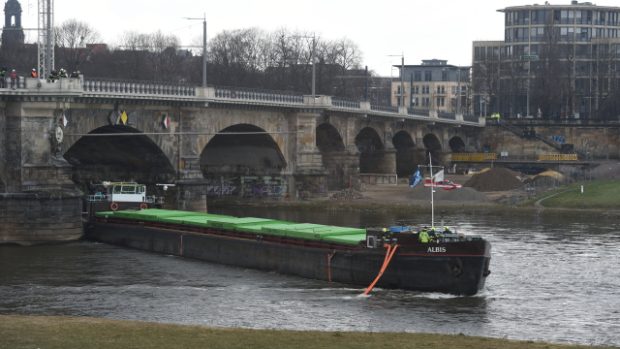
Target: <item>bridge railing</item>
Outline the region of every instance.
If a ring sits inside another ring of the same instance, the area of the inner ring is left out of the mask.
[[[430,111],[429,109],[425,109],[415,108],[409,107],[407,110],[408,114],[411,115],[417,115],[430,116]]]
[[[538,156],[538,160],[541,161],[578,161],[578,154],[575,153],[571,154],[567,154],[554,153],[550,154],[539,154]]]
[[[452,112],[440,111],[438,111],[437,114],[439,118],[452,120],[456,120],[456,114]]]
[[[463,120],[466,121],[470,122],[474,122],[478,123],[479,121],[479,120],[478,116],[471,114],[463,114]]]
[[[480,162],[497,160],[497,153],[451,153],[451,161],[456,162]]]
[[[304,99],[303,95],[292,92],[251,89],[247,89],[235,87],[215,87],[215,98],[220,99],[242,100],[259,101],[292,104],[304,104]]]
[[[371,104],[371,110],[378,111],[389,112],[394,113],[398,113],[398,107],[385,105]]]
[[[349,99],[337,97],[332,97],[332,106],[340,108],[355,109],[361,109],[360,102],[361,101]]]
[[[196,96],[196,90],[194,86],[177,84],[171,84],[159,82],[129,81],[123,81],[103,79],[97,79],[85,79],[83,87],[85,92],[118,93],[122,94],[151,95],[185,96]]]

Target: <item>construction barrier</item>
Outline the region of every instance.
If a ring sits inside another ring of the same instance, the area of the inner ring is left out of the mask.
[[[497,160],[497,153],[451,153],[451,161],[466,162],[480,162]]]
[[[538,161],[578,161],[578,155],[576,154],[539,154],[538,157]]]

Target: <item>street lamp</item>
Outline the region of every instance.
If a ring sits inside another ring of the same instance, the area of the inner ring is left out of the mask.
[[[400,81],[400,89],[401,91],[399,99],[399,106],[405,106],[404,97],[404,53],[401,53],[401,55],[387,55],[390,57],[401,57]]]
[[[207,31],[206,12],[203,17],[204,18],[192,17],[185,17],[185,19],[190,20],[202,20],[203,22],[203,66],[202,83],[202,87],[206,88],[207,86]]]
[[[312,36],[306,35],[291,35],[290,37],[294,38],[311,39],[312,39],[311,52],[312,74],[311,90],[312,100],[314,101],[316,97],[316,65],[315,61],[316,57],[316,34],[314,33],[313,32]]]

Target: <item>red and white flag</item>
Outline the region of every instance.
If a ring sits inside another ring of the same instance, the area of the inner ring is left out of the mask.
[[[162,124],[164,129],[168,129],[170,126],[170,117],[168,115],[164,115],[162,119]]]
[[[444,170],[442,170],[438,172],[433,176],[433,182],[435,183],[439,182],[443,182],[444,180]]]

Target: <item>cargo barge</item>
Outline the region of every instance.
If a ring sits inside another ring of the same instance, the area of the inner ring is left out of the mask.
[[[367,292],[374,286],[384,288],[446,293],[462,295],[474,295],[482,288],[489,273],[490,253],[490,243],[480,237],[457,234],[449,231],[420,233],[411,227],[403,226],[375,229],[363,229],[304,223],[298,223],[262,218],[245,217],[241,218],[215,214],[157,209],[97,212],[87,225],[86,237],[97,241],[144,250],[193,258],[228,265],[276,272],[303,277],[366,287]]]

